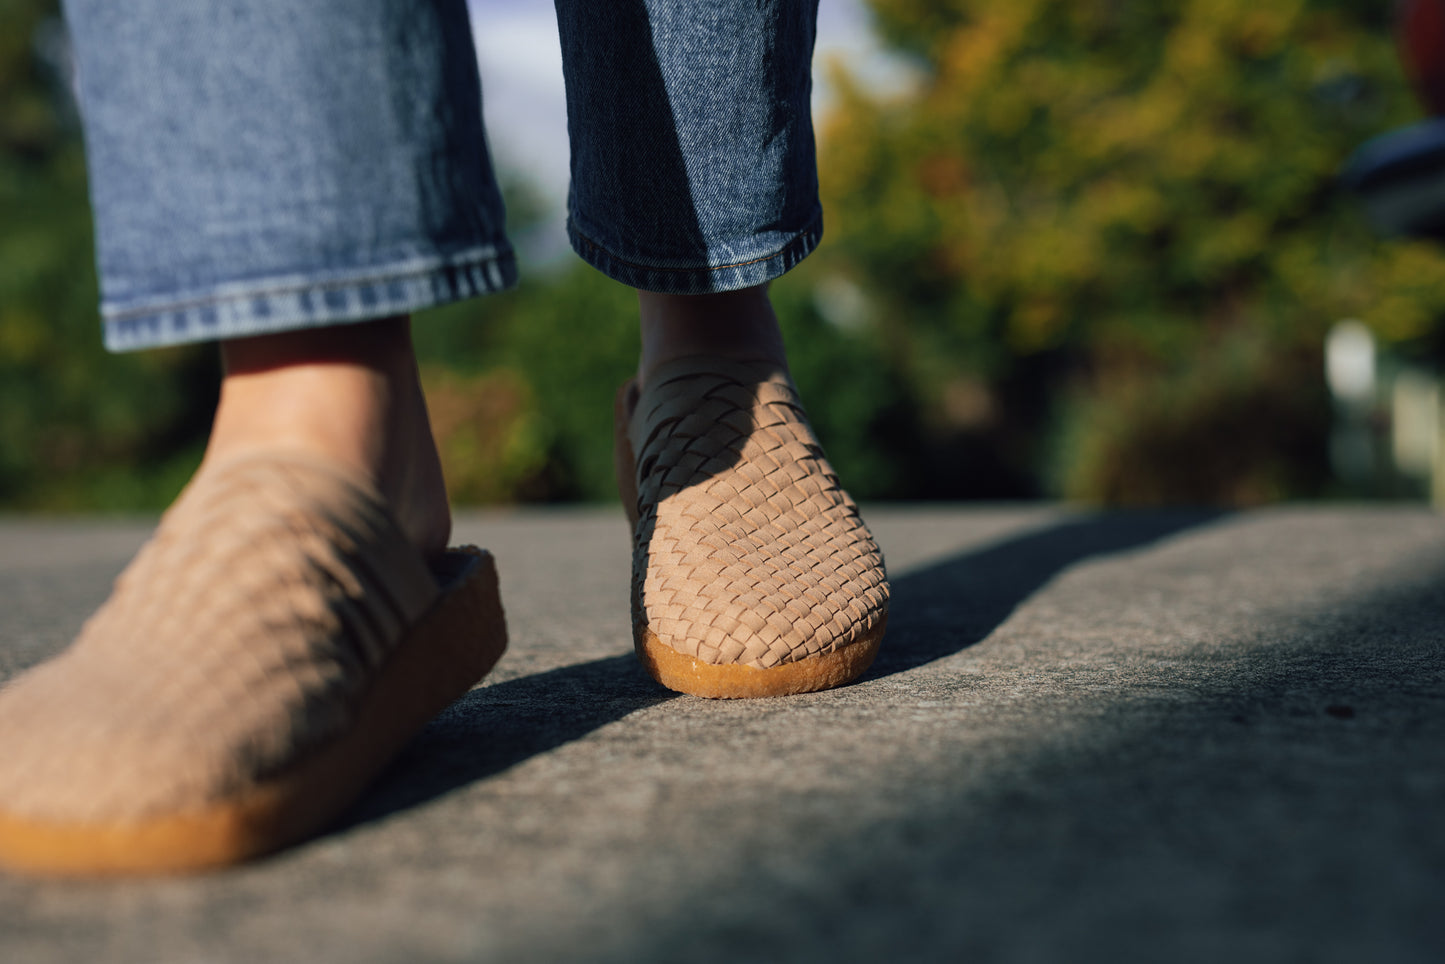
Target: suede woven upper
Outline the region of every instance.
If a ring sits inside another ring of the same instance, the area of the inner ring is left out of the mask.
[[[13,816],[61,822],[122,821],[202,807],[280,770],[348,726],[358,697],[413,623],[439,595],[423,561],[367,485],[326,464],[285,456],[249,459],[204,470],[162,520],[158,530],[117,581],[112,595],[66,652],[0,688],[0,810]]]
[[[681,653],[709,664],[736,664],[765,669],[841,649],[874,633],[886,616],[889,591],[881,552],[822,452],[788,376],[771,363],[684,359],[661,368],[638,396],[628,426],[636,473],[638,520],[634,530],[633,611],[635,633],[648,632]]]

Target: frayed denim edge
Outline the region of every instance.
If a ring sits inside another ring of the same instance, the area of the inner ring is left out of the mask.
[[[218,295],[210,299],[127,312],[102,305],[105,348],[114,353],[360,322],[414,311],[514,287],[518,279],[515,257],[510,249],[491,249],[485,256],[432,265],[423,270],[374,274],[361,278],[280,287],[274,282],[257,284],[253,290]]]
[[[806,228],[796,234],[780,248],[772,253],[739,263],[714,266],[653,267],[628,261],[614,254],[581,232],[570,217],[568,223],[568,234],[574,251],[586,262],[614,280],[640,290],[670,294],[702,294],[727,292],[755,286],[774,280],[793,268],[818,246],[822,235],[821,210]]]

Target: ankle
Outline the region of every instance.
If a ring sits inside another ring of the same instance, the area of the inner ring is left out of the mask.
[[[384,449],[397,401],[406,394],[406,364],[410,351],[404,318],[357,325],[316,329],[221,342],[224,375],[219,403],[206,458],[228,455],[235,449],[259,447],[304,448],[335,459],[373,476],[380,487],[389,471]]]
[[[732,360],[763,360],[775,362],[786,370],[787,362],[783,340],[765,285],[732,292],[701,295],[675,295],[638,291],[642,348],[638,372],[639,387],[661,365],[679,358],[699,355]]]
[[[366,477],[388,502],[399,523],[417,547],[430,554],[444,549],[450,532],[450,515],[435,445],[431,435],[406,317],[380,321],[222,342],[225,371],[220,402],[203,466],[253,451],[301,451],[333,460]]]

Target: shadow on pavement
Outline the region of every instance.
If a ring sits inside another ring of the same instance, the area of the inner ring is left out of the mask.
[[[817,833],[775,863],[701,875],[657,913],[665,924],[632,932],[620,950],[592,961],[734,961],[761,947],[773,961],[1072,961],[1373,961],[1401,964],[1438,960],[1444,944],[1445,840],[1439,817],[1445,782],[1445,565],[1437,560],[1405,585],[1330,600],[1324,607],[1271,613],[1237,639],[1156,649],[1130,679],[1100,687],[1116,668],[1103,665],[1093,677],[1068,670],[1035,682],[1031,699],[988,706],[978,717],[1016,713],[995,741],[1011,736],[1010,752],[986,760],[920,756],[915,773],[893,773],[915,801],[884,818]]]
[[[630,652],[474,689],[427,726],[377,784],[343,818],[335,830],[345,830],[414,807],[582,737],[633,712],[676,697],[647,678]],[[888,640],[865,680],[902,672],[948,656],[982,640],[1034,592],[1066,567],[1088,558],[1138,548],[1222,517],[1219,511],[1183,510],[1110,514],[1065,522],[950,559],[895,579]]]
[[[1086,559],[1139,549],[1187,530],[1215,522],[1229,514],[1220,510],[1192,510],[1114,512],[1064,522],[965,553],[894,579],[888,632],[878,657],[865,680],[895,674],[947,657],[983,640],[1039,588],[1067,568]]]
[[[631,652],[489,685],[469,692],[431,722],[333,830],[345,830],[414,807],[465,785],[493,776],[529,759],[580,738],[635,711],[672,699],[677,695],[661,688],[645,675]]]

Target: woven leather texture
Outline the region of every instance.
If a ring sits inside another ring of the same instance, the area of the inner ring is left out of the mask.
[[[220,799],[282,769],[348,726],[359,695],[411,626],[439,595],[424,564],[369,487],[320,462],[282,457],[240,461],[204,471],[163,518],[158,530],[117,581],[111,596],[67,651],[0,688],[0,809],[13,816],[62,822],[121,821],[186,810]]]
[[[823,453],[789,378],[773,364],[684,359],[660,369],[637,398],[627,429],[635,459],[638,522],[635,526],[632,581],[634,630],[639,640],[647,630],[680,653],[711,664],[738,664],[764,669],[838,650],[872,634],[886,616],[889,590],[881,552]]]

